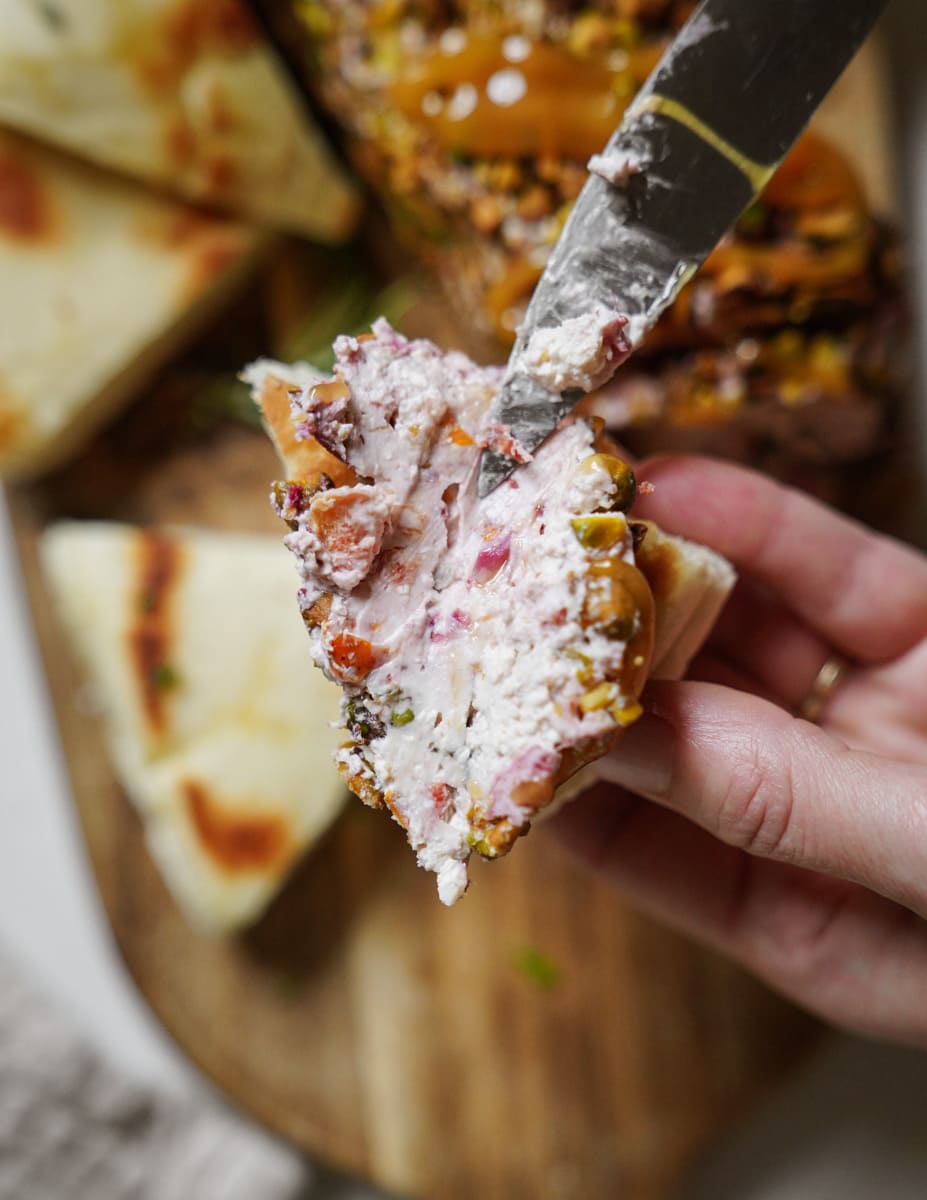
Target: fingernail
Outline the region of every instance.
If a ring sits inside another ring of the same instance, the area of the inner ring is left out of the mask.
[[[668,795],[672,774],[672,761],[674,737],[672,728],[666,721],[652,714],[646,714],[624,732],[612,751],[599,763],[601,777],[641,796],[658,799]]]

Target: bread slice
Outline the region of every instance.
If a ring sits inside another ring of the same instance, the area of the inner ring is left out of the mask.
[[[238,224],[204,214],[0,130],[0,475],[23,478],[48,470],[78,450],[96,429],[195,331],[243,276],[260,250],[261,239]]]
[[[637,565],[648,580],[655,600],[657,631],[649,678],[670,680],[682,678],[714,624],[736,580],[734,569],[726,559],[708,548],[663,531],[651,521],[639,522],[647,530],[637,549]]]
[[[202,532],[141,529],[112,523],[64,522],[52,525],[41,539],[41,562],[67,638],[93,691],[116,772],[142,819],[150,849],[180,907],[196,926],[223,934],[256,919],[303,852],[317,840],[340,811],[345,793],[331,759],[341,736],[330,726],[339,711],[337,689],[309,666],[294,603],[292,567],[276,539]]]
[[[321,241],[342,240],[352,231],[359,211],[358,193],[309,119],[284,70],[264,41],[243,0],[51,0],[47,3],[0,3],[0,122],[100,164],[169,189],[190,200],[231,211],[267,226],[294,231]]]
[[[603,755],[642,711],[639,696],[655,662],[680,666],[706,631],[700,612],[717,612],[734,576],[711,552],[658,534],[650,555],[642,549],[653,531],[628,518],[635,491],[633,475],[590,421],[570,418],[530,458],[488,414],[502,374],[422,341],[408,341],[380,320],[368,336],[337,339],[335,379],[323,380],[306,369],[261,362],[246,373],[292,478],[274,488],[275,507],[291,528],[287,539],[303,578],[300,600],[314,661],[343,688],[342,717],[352,741],[338,752],[338,765],[351,788],[370,805],[386,807],[406,832],[421,865],[436,872],[441,901],[452,904],[467,887],[467,861],[473,851],[488,859],[503,856],[574,771]],[[475,492],[480,448],[490,443],[524,461],[511,479],[481,501]],[[690,636],[688,618],[700,614]]]

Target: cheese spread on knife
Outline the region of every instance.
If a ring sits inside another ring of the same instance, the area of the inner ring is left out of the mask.
[[[603,753],[642,710],[638,700],[654,656],[655,602],[648,580],[635,564],[635,542],[644,530],[626,516],[636,494],[633,473],[600,439],[594,424],[573,416],[531,456],[488,414],[502,374],[421,340],[409,341],[380,320],[370,336],[338,338],[334,379],[326,380],[270,363],[257,363],[247,372],[293,478],[274,487],[274,503],[291,528],[286,540],[301,574],[300,602],[315,663],[343,687],[342,718],[350,738],[336,758],[352,790],[369,804],[386,807],[406,832],[422,866],[436,873],[440,899],[452,905],[467,889],[467,862],[473,851],[490,860],[507,852],[568,776]],[[481,501],[476,494],[479,455],[488,444],[524,464],[509,480]]]

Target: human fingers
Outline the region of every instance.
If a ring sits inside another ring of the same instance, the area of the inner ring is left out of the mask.
[[[758,697],[708,683],[653,683],[646,693],[648,713],[626,731],[613,752],[599,761],[602,775],[626,789],[683,814],[725,842],[753,854],[856,881],[922,914],[927,913],[927,768],[850,749],[837,738]]]
[[[890,758],[927,765],[927,638],[919,646],[889,664],[871,668],[857,678],[851,674],[835,692],[828,704],[824,724],[835,731],[851,745],[860,746]]]
[[[864,1033],[912,1041],[927,1042],[927,1011],[922,1000],[927,988],[927,926],[903,908],[856,885],[748,855],[720,841],[681,816],[602,783],[560,811],[547,825],[570,851],[616,885],[636,907],[736,959],[782,993],[829,1020]]]
[[[806,496],[741,467],[700,458],[672,457],[648,460],[639,466],[638,477],[654,484],[654,493],[640,496],[639,511],[668,530],[707,544],[728,557],[740,571],[764,583],[831,646],[862,662],[879,662],[893,658],[927,635],[927,557],[865,529]]]
[[[807,696],[822,665],[831,650],[824,640],[778,601],[769,590],[744,577],[739,580],[710,636],[710,646],[756,682],[755,691],[760,689],[781,704],[796,710]]]

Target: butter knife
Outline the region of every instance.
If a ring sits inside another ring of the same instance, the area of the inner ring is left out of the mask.
[[[655,322],[744,209],[758,195],[885,7],[883,0],[704,0],[684,25],[629,108],[601,155],[600,175],[590,173],[539,280],[518,333],[491,419],[504,430],[507,453],[485,448],[480,461],[479,494],[485,497],[519,465],[510,452],[513,444],[530,455],[584,396],[583,386],[551,391],[550,377],[540,382],[535,348],[566,322],[594,325],[605,314],[628,318],[622,330],[612,328],[598,387]]]

